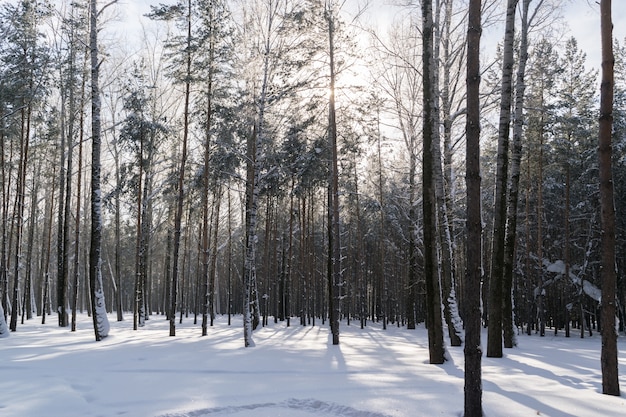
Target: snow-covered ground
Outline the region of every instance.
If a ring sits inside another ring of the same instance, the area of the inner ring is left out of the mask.
[[[327,326],[305,327],[273,324],[254,333],[256,348],[244,348],[240,316],[228,327],[224,318],[219,318],[207,337],[202,337],[200,328],[189,319],[177,326],[177,337],[168,337],[168,322],[154,315],[140,331],[132,331],[132,319],[117,323],[112,315],[110,337],[95,343],[90,317],[80,316],[78,332],[57,328],[54,316],[43,327],[36,318],[18,327],[18,331],[0,341],[0,417],[82,417],[97,416],[166,417],[243,416],[266,417],[320,417],[327,416],[372,417],[461,416],[463,408],[463,348],[449,348],[450,360],[442,366],[428,364],[427,335],[423,327],[410,331],[390,326],[386,331],[371,323],[365,330],[341,323],[341,346],[331,346]],[[546,337],[520,335],[518,348],[506,351],[503,359],[483,358],[483,403],[486,416],[571,416],[598,417],[626,415],[626,398],[601,395],[600,338],[556,337],[549,333]],[[620,352],[620,382],[622,390],[626,390],[626,355]]]

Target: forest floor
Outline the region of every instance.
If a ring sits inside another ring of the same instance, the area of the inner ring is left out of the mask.
[[[168,321],[155,315],[138,331],[132,331],[132,315],[119,323],[110,315],[111,331],[108,338],[95,343],[90,317],[80,315],[76,333],[56,327],[56,317],[50,317],[47,325],[41,325],[39,318],[28,321],[8,337],[0,340],[0,415],[4,417],[93,417],[97,416],[164,417],[246,416],[263,417],[380,417],[461,416],[463,409],[463,348],[448,347],[449,359],[444,365],[428,365],[427,332],[423,327],[410,331],[392,326],[386,330],[371,322],[363,331],[355,321],[349,326],[341,322],[341,345],[330,345],[328,326],[301,327],[294,318],[288,328],[283,321],[254,331],[255,348],[244,348],[241,317],[235,317],[230,327],[225,317],[219,317],[205,338],[191,317],[177,325],[177,337],[169,337]],[[572,416],[597,417],[626,415],[626,395],[612,397],[601,395],[600,336],[565,338],[562,332],[556,337],[552,330],[546,337],[518,335],[518,348],[506,350],[502,359],[483,358],[483,407],[487,417],[546,416],[561,417]],[[619,361],[621,389],[626,391],[626,354],[622,350]],[[620,338],[620,347],[626,350],[626,343]]]

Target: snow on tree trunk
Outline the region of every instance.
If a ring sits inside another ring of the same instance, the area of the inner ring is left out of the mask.
[[[437,226],[436,230],[441,254],[441,286],[444,316],[447,326],[451,346],[461,346],[462,342],[461,336],[463,332],[462,323],[456,307],[456,297],[454,288],[455,282],[453,263],[453,252],[452,239],[450,234],[449,217],[445,197],[441,147],[441,137],[438,127],[433,132],[433,142],[432,146],[433,166],[434,188],[436,204]],[[433,86],[435,93],[433,97],[433,126],[440,126],[439,99],[439,75],[440,49],[439,42],[434,42],[433,68]],[[434,37],[439,40],[441,5],[437,8],[436,21],[434,26],[437,33]]]
[[[7,324],[5,315],[4,310],[1,303],[0,304],[0,338],[4,338],[9,337],[10,333]]]
[[[101,195],[100,181],[101,171],[101,101],[99,87],[99,65],[97,35],[98,31],[97,24],[98,11],[96,0],[91,0],[90,7],[90,46],[91,68],[92,116],[92,160],[91,183],[91,239],[89,255],[89,275],[92,315],[96,342],[108,336],[109,325],[106,312],[101,270],[101,250],[102,228]]]

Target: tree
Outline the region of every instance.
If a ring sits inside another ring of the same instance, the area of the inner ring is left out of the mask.
[[[329,318],[331,329],[333,345],[339,345],[339,325],[341,288],[342,284],[341,257],[341,233],[339,213],[338,158],[336,111],[335,106],[335,82],[336,78],[335,65],[335,50],[334,41],[336,27],[335,18],[335,6],[333,1],[326,1],[325,6],[325,15],[328,27],[330,86],[329,91],[329,107],[328,128],[329,148],[331,153],[329,174],[328,203],[328,236],[329,242],[328,259]]]
[[[601,0],[601,34],[602,56],[602,71],[599,126],[599,165],[600,195],[602,233],[602,251],[600,272],[602,281],[602,346],[601,354],[602,386],[603,394],[620,396],[618,372],[617,336],[615,325],[616,307],[616,282],[617,284],[615,249],[615,212],[612,171],[612,143],[614,80],[614,60],[613,49],[611,0]]]
[[[515,16],[518,0],[508,0],[507,7],[502,70],[502,81],[498,137],[497,165],[495,199],[495,206],[489,290],[489,311],[487,357],[502,357],[502,319],[503,297],[511,297],[510,293],[503,293],[503,271],[505,251],[505,242],[507,211],[507,184],[509,157],[509,140],[511,116],[512,80],[514,61],[513,47],[515,31],[514,27],[515,21]]]
[[[439,276],[436,237],[436,210],[434,172],[433,138],[438,127],[436,115],[438,111],[435,100],[435,95],[439,93],[435,82],[437,78],[434,74],[436,70],[433,53],[433,27],[432,0],[422,1],[423,37],[423,163],[423,209],[424,231],[424,273],[426,285],[427,325],[428,328],[430,363],[439,364],[445,362],[445,349],[443,341],[443,326],[441,308],[441,290]]]
[[[511,155],[510,189],[508,194],[506,231],[504,257],[503,276],[503,291],[506,295],[503,299],[502,324],[504,336],[504,348],[512,348],[514,344],[515,332],[513,318],[513,312],[512,297],[507,295],[512,293],[514,256],[515,256],[519,193],[519,188],[522,154],[522,141],[524,121],[525,83],[526,66],[528,59],[528,33],[532,18],[529,18],[529,7],[531,0],[522,0],[519,55],[515,86],[515,98],[513,122],[513,143]]]
[[[91,86],[92,128],[92,154],[91,185],[91,235],[89,257],[89,276],[91,303],[91,310],[96,342],[108,336],[109,330],[109,324],[106,312],[101,266],[102,217],[101,162],[101,102],[99,82],[99,71],[100,65],[98,43],[98,16],[103,12],[97,8],[97,0],[90,0],[90,38]],[[115,0],[104,7],[105,8],[117,2]]]
[[[482,390],[481,361],[482,357],[481,338],[480,284],[482,277],[481,257],[482,259],[481,236],[482,223],[480,209],[481,204],[480,147],[479,143],[480,135],[480,60],[481,12],[481,0],[470,0],[469,7],[467,63],[467,110],[466,133],[466,148],[467,232],[465,299],[465,319],[466,333],[464,351],[465,360],[464,409],[464,417],[482,417]]]
[[[47,50],[40,42],[41,35],[38,25],[46,12],[46,5],[29,0],[14,6],[9,4],[3,8],[2,20],[6,20],[7,49],[2,60],[10,82],[2,90],[9,86],[11,114],[15,116],[12,127],[17,149],[17,161],[9,161],[17,165],[15,185],[11,185],[11,175],[6,183],[7,191],[3,191],[4,198],[11,194],[9,190],[14,186],[14,196],[11,231],[6,245],[3,241],[3,252],[8,249],[13,257],[13,289],[11,299],[11,316],[9,326],[12,331],[16,331],[19,306],[19,285],[24,264],[22,246],[25,220],[26,196],[26,184],[30,163],[29,163],[31,139],[36,111],[43,97],[49,58]],[[2,297],[8,299],[8,280],[9,258],[3,253],[2,266],[3,282]],[[4,202],[3,214],[8,217],[8,197]],[[4,224],[4,241],[8,231]],[[2,112],[4,117],[8,116],[3,108]],[[2,154],[4,162],[4,142]],[[4,107],[10,103],[2,103]],[[7,168],[3,166],[3,172]],[[6,175],[3,180],[7,180]]]

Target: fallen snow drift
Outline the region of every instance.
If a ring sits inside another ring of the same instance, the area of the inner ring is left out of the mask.
[[[177,337],[168,337],[168,321],[154,316],[138,331],[132,331],[132,321],[116,322],[112,316],[110,336],[96,343],[90,317],[81,316],[77,333],[56,327],[53,319],[45,327],[31,320],[0,342],[0,415],[4,417],[83,417],[108,416],[201,417],[207,416],[302,417],[378,417],[461,416],[463,408],[463,348],[449,348],[450,360],[443,365],[428,365],[427,334],[423,328],[411,331],[390,326],[386,331],[374,323],[363,329],[341,323],[341,345],[331,346],[327,327],[286,327],[284,323],[273,324],[254,332],[256,348],[244,348],[241,316],[229,327],[221,317],[204,338],[190,319],[177,327]],[[506,351],[503,359],[483,358],[483,403],[486,416],[571,416],[600,417],[626,414],[626,398],[601,395],[600,336],[567,339],[561,335],[544,337],[519,335],[519,348]],[[620,384],[626,390],[626,357],[620,355]]]

